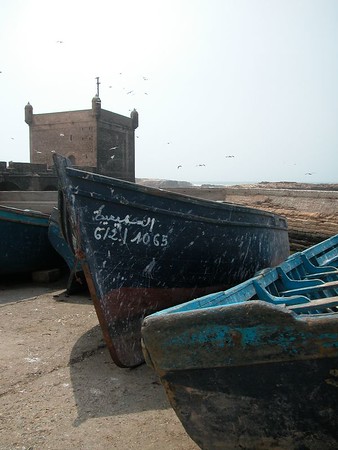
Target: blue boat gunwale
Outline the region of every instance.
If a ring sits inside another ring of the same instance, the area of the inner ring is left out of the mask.
[[[198,314],[201,310],[210,312],[223,310],[223,309],[249,302],[258,302],[267,306],[268,307],[277,308],[280,310],[284,310],[298,317],[298,315],[286,307],[292,302],[292,297],[275,297],[276,301],[274,302],[269,302],[255,297],[257,296],[257,292],[255,282],[260,280],[263,276],[258,276],[225,291],[209,294],[201,297],[164,310],[159,311],[145,318],[145,320],[153,318],[179,314]],[[297,303],[302,300],[305,303],[309,301],[306,297],[296,296]],[[250,289],[251,294],[250,299],[248,293]]]
[[[209,310],[222,308],[247,302],[257,301],[262,301],[275,307],[279,307],[283,309],[288,309],[288,306],[303,305],[306,311],[306,304],[311,307],[311,301],[304,293],[311,291],[316,291],[328,289],[338,289],[338,270],[333,266],[314,266],[312,263],[307,266],[313,272],[308,274],[310,278],[301,280],[288,278],[288,273],[299,264],[309,263],[306,252],[297,252],[277,266],[264,269],[257,275],[227,290],[213,293],[189,301],[167,309],[161,310],[147,317],[162,317],[167,315],[184,314],[194,311]],[[285,287],[290,289],[281,292],[282,295],[274,295],[267,289],[275,280],[280,280],[285,283]],[[326,283],[320,278],[311,278],[311,275],[319,276],[329,274],[335,277],[336,281],[332,282]],[[327,304],[323,303],[322,308],[330,308],[330,303],[336,297],[323,297],[327,299]],[[300,315],[290,310],[295,316]],[[299,314],[309,314],[304,311]],[[316,316],[321,315],[318,312]],[[326,316],[331,313],[325,313]]]
[[[48,227],[49,221],[49,215],[41,212],[28,209],[23,210],[16,208],[8,207],[0,204],[0,221],[11,222],[21,224],[26,224],[34,226],[39,226]]]

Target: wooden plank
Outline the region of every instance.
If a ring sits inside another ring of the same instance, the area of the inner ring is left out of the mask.
[[[338,296],[333,296],[335,297],[330,297],[323,299],[316,300],[312,300],[311,302],[304,304],[287,306],[289,307],[287,308],[295,312],[300,312],[304,309],[304,312],[310,312],[317,309],[323,310],[322,309],[330,308],[338,306]]]
[[[281,291],[280,294],[284,296],[287,296],[299,294],[305,294],[309,293],[320,292],[331,289],[338,289],[338,281],[333,281],[331,282],[327,282],[322,284],[311,286],[306,286],[294,289],[292,289],[285,291]]]

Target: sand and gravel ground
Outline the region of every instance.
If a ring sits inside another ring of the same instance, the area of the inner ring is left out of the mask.
[[[83,449],[87,450],[130,449],[197,450],[197,446],[189,437],[167,401],[164,391],[157,377],[146,364],[132,370],[118,368],[112,361],[103,341],[95,310],[88,294],[74,295],[62,302],[65,283],[63,279],[51,284],[39,284],[20,279],[0,279],[0,450],[56,450]]]

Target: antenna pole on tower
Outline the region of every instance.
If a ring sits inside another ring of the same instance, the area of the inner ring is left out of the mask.
[[[96,80],[97,88],[97,97],[99,97],[99,88],[100,82],[99,81],[99,77],[96,77],[97,82]]]

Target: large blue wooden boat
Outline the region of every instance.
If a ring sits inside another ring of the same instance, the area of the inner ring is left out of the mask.
[[[61,258],[52,246],[48,238],[48,233],[49,215],[38,211],[24,210],[0,205],[0,275],[7,274],[30,272],[63,266],[63,262]]]
[[[191,438],[203,449],[302,449],[313,450],[338,448],[338,235],[291,257],[276,267],[264,270],[255,276],[226,291],[220,291],[153,314],[144,319],[142,329],[142,345],[146,360],[159,376],[172,406]]]
[[[60,221],[64,236],[81,262],[106,342],[115,363],[123,367],[136,366],[144,361],[140,343],[141,322],[146,315],[207,293],[226,288],[248,278],[261,268],[279,263],[289,256],[289,244],[286,220],[280,216],[254,209],[227,203],[219,203],[172,193],[71,168],[66,158],[54,154],[54,160],[60,183]]]

